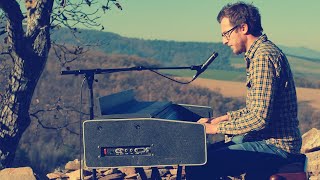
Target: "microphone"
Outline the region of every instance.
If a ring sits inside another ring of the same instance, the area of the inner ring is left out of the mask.
[[[215,59],[218,55],[218,53],[214,52],[213,53],[208,59],[205,63],[202,64],[199,70],[197,70],[197,74],[195,75],[194,75],[193,79],[197,78],[200,74],[204,72],[207,68]]]

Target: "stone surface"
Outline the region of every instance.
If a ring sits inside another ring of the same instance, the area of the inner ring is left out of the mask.
[[[117,173],[115,174],[110,174],[106,176],[99,178],[99,180],[112,180],[121,179],[122,177],[122,180],[125,175],[122,173]]]
[[[130,174],[125,176],[124,178],[127,179],[137,179],[138,175],[137,173],[133,174]]]
[[[51,173],[47,174],[47,178],[51,180],[52,179],[64,178],[68,177],[68,176],[61,172],[53,172],[55,173]]]
[[[135,168],[131,167],[120,167],[122,168],[118,168],[118,170],[125,174],[127,176],[132,174],[136,174],[136,172]]]
[[[36,180],[36,178],[34,174],[32,169],[29,167],[22,167],[18,168],[7,168],[0,171],[0,179],[3,180]]]
[[[320,180],[320,130],[313,128],[302,136],[303,140],[303,144],[302,147],[301,152],[305,153],[308,159],[307,164],[307,171],[310,176],[309,180]]]
[[[301,151],[302,153],[306,153],[318,150],[320,150],[320,130],[315,129],[317,128],[312,128],[312,129],[305,133],[302,137],[303,141]]]
[[[316,129],[312,129],[303,135],[303,141],[302,152],[308,157],[307,171],[310,177],[309,180],[320,180],[320,131]],[[136,179],[140,180],[141,178],[134,167],[123,167],[119,168],[111,168],[97,169],[97,176],[99,180],[132,180]],[[57,180],[64,179],[65,176],[69,176],[68,180],[74,180],[79,179],[80,175],[80,162],[77,160],[68,162],[65,166],[66,170],[59,172],[51,173],[47,175],[47,177],[52,176],[52,177],[59,176]],[[175,180],[177,177],[177,166],[159,166],[158,169],[162,180]],[[92,173],[88,168],[86,172],[84,169],[84,176],[83,174],[85,180],[92,180]],[[151,167],[143,167],[144,172],[148,178],[151,178],[152,172]],[[246,176],[242,175],[241,177],[229,177],[229,179],[234,180],[244,180]],[[185,170],[183,167],[182,172],[182,180],[185,180]],[[70,172],[65,174],[62,172]],[[1,176],[0,180],[3,180]],[[82,167],[85,169],[87,167]]]
[[[73,171],[69,173],[66,173],[66,175],[70,178],[67,180],[80,180],[80,173],[81,173],[80,169]]]
[[[320,180],[320,176],[312,176],[308,178],[310,179],[308,180]]]
[[[73,160],[75,161],[70,161],[65,165],[65,169],[68,170],[76,170],[80,169],[80,161],[77,159]]]
[[[311,173],[309,174],[320,176],[320,151],[314,151],[316,152],[306,153],[307,159],[308,157],[307,168],[307,172]]]
[[[104,172],[103,175],[107,176],[108,175],[113,174],[120,173],[122,172],[117,169],[118,168],[113,168],[111,169],[110,169]]]

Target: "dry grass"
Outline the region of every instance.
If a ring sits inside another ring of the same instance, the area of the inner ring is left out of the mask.
[[[240,82],[224,81],[208,79],[199,78],[194,81],[190,84],[194,85],[207,88],[213,91],[218,91],[222,94],[227,97],[230,97],[245,98],[246,93],[246,89],[244,83],[245,82]],[[313,107],[319,110],[320,110],[320,89],[302,88],[297,88],[297,93],[298,101],[301,102],[307,102]]]

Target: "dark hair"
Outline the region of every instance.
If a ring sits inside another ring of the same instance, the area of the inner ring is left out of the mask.
[[[255,36],[259,36],[262,34],[263,30],[261,23],[261,17],[258,8],[252,5],[253,4],[249,4],[242,2],[238,2],[233,4],[228,4],[222,8],[217,17],[217,22],[221,23],[222,18],[227,17],[225,18],[229,18],[231,25],[235,26],[236,25],[240,25],[244,23],[248,24],[248,32],[253,35]]]

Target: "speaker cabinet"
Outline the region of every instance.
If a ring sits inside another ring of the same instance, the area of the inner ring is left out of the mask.
[[[185,165],[202,165],[206,163],[206,137],[204,125],[197,123],[164,119],[146,118],[138,118],[136,119],[112,119],[90,120],[84,121],[83,126],[84,159],[87,167],[92,168],[131,166],[135,167],[150,166]]]

